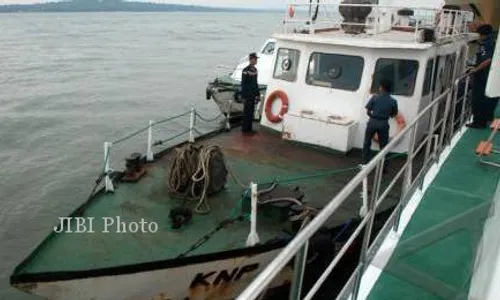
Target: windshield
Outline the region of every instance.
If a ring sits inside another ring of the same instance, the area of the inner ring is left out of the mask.
[[[313,53],[310,58],[308,72],[306,79],[306,84],[311,85],[353,91],[358,89],[361,81],[364,65],[364,58],[357,56],[353,56],[333,54],[323,53]]]
[[[275,47],[275,42],[268,42],[267,44],[262,51],[262,54],[271,55],[274,53]]]

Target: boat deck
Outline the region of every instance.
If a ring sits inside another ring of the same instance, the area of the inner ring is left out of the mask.
[[[496,190],[500,176],[500,169],[487,166],[477,162],[474,150],[480,140],[486,140],[491,132],[486,129],[481,130],[475,129],[467,131],[454,148],[424,195],[422,200],[405,230],[389,262],[381,274],[367,298],[371,300],[414,299],[424,300],[453,299],[467,299],[477,247],[480,240],[485,219],[485,210],[471,211],[483,205],[487,210]],[[462,217],[466,219],[465,223],[461,220],[457,217]]]
[[[243,188],[229,177],[226,190],[208,199],[212,211],[206,215],[194,214],[191,222],[179,230],[172,229],[168,214],[172,208],[182,206],[184,201],[170,197],[167,182],[172,151],[167,151],[147,167],[148,173],[137,183],[115,183],[115,193],[98,193],[82,210],[82,217],[94,217],[93,233],[52,233],[42,244],[16,271],[14,275],[90,270],[175,259],[182,255],[192,256],[244,248],[250,225],[248,220],[234,222],[223,227],[193,251],[189,251],[200,239],[211,232],[222,222],[240,214]],[[247,185],[252,180],[260,183],[278,180],[281,185],[300,188],[304,193],[308,204],[317,208],[323,207],[358,171],[358,164],[361,160],[360,150],[354,150],[347,155],[284,141],[279,135],[265,131],[251,137],[242,136],[238,127],[229,132],[222,132],[208,138],[200,139],[197,143],[218,145],[223,149],[228,165],[238,180]],[[258,232],[262,243],[272,240],[291,238],[289,222],[283,222],[270,215],[258,214]],[[109,233],[103,233],[103,217],[117,218],[124,222],[157,222],[159,229],[157,233],[117,233],[114,225],[109,227]],[[361,205],[360,193],[356,193],[351,201],[339,210],[331,221],[331,227],[336,226],[358,216]],[[392,161],[389,169],[397,169],[402,163],[402,157]],[[396,196],[386,201],[388,205],[393,205],[400,199]],[[191,202],[187,205],[193,209],[196,203]],[[76,222],[72,222],[72,230],[76,230]]]

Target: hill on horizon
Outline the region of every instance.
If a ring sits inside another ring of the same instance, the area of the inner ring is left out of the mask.
[[[252,12],[261,12],[270,10],[239,9],[241,8],[225,8],[193,5],[171,4],[163,4],[147,2],[139,2],[116,0],[75,0],[71,1],[67,1],[43,3],[31,4],[18,4],[0,5],[0,13],[23,12]]]

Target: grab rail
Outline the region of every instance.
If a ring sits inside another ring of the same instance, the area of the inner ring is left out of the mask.
[[[290,299],[301,299],[302,281],[300,276],[304,271],[304,264],[301,264],[307,254],[308,245],[311,238],[348,199],[351,194],[364,182],[371,172],[375,170],[375,175],[372,192],[366,212],[358,226],[340,250],[334,257],[326,269],[303,299],[311,299],[315,294],[348,250],[364,229],[364,233],[360,259],[357,269],[350,282],[354,288],[343,293],[352,293],[352,299],[356,299],[363,271],[369,263],[375,251],[376,242],[370,243],[370,239],[377,208],[400,177],[404,177],[401,198],[394,211],[393,215],[383,227],[398,229],[399,217],[410,196],[418,186],[419,181],[423,179],[424,171],[432,165],[443,150],[444,143],[450,144],[453,135],[464,127],[448,126],[455,121],[448,112],[452,109],[452,95],[458,91],[458,86],[462,79],[466,78],[466,89],[469,87],[469,75],[465,74],[456,80],[453,86],[437,97],[426,107],[422,110],[410,124],[392,139],[387,146],[380,151],[321,211],[308,225],[299,232],[279,254],[253,281],[236,299],[241,300],[252,300],[258,298],[292,258],[295,258],[294,278],[299,278],[299,281],[292,281],[292,285]],[[394,179],[380,196],[382,176],[385,159],[393,147],[407,137],[411,138],[407,161],[401,168]],[[424,145],[429,149],[434,146],[434,152],[426,151],[423,167],[419,175],[413,177],[412,163],[417,154],[414,149],[424,149]],[[429,128],[427,135],[420,144],[416,145],[418,125],[425,120],[431,113]],[[463,121],[471,115],[468,110],[462,109],[459,120]],[[443,118],[436,122],[440,107],[445,104]],[[454,101],[454,109],[459,105],[466,107],[462,103]],[[467,101],[468,89],[464,90],[464,101]],[[442,137],[436,140],[435,136],[437,131]],[[380,234],[377,240],[385,237]]]
[[[288,1],[288,9],[283,22],[284,29],[286,33],[290,32],[288,26],[293,25],[292,32],[302,32],[295,25],[303,25],[306,30],[309,34],[314,34],[322,31],[326,29],[339,30],[345,26],[364,27],[371,29],[370,33],[375,34],[392,30],[392,29],[415,33],[415,40],[419,39],[417,33],[422,29],[435,29],[437,39],[468,33],[467,23],[473,20],[474,16],[472,12],[459,10],[441,9],[434,7],[414,7],[391,5],[367,4],[335,3],[326,3],[325,1],[311,2],[294,0],[296,1]],[[339,13],[341,8],[350,8],[358,10],[364,8],[372,9],[364,22],[348,22],[342,19],[342,15]],[[413,24],[408,23],[411,16],[401,16],[397,13],[401,10],[413,10],[412,18]],[[309,11],[307,16],[302,15]]]
[[[195,142],[195,133],[200,133],[196,128],[196,122],[197,118],[207,123],[213,122],[219,119],[223,114],[223,112],[212,118],[205,117],[199,114],[194,107],[188,111],[156,122],[152,120],[149,121],[149,125],[112,142],[104,141],[104,158],[102,170],[96,182],[96,186],[100,184],[101,180],[105,179],[105,192],[114,192],[114,187],[111,178],[113,171],[110,166],[111,152],[112,147],[122,143],[135,137],[142,133],[147,132],[146,157],[146,161],[150,162],[154,160],[154,147],[159,146],[188,134],[187,142]],[[166,139],[165,140],[153,141],[153,128],[161,124],[168,123],[188,115],[190,116],[188,129]],[[225,126],[228,126],[227,114],[225,118]]]

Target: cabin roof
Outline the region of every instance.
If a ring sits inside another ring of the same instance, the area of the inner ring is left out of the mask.
[[[279,40],[303,43],[310,43],[336,45],[342,45],[354,47],[388,49],[402,49],[425,50],[433,47],[437,44],[429,42],[425,43],[417,42],[415,39],[415,32],[403,32],[394,30],[376,34],[361,34],[357,35],[347,34],[340,30],[333,31],[311,34],[291,33],[285,34],[281,33],[272,35],[273,37]],[[454,41],[452,40],[465,39],[471,40],[475,39],[476,34],[463,34],[465,35],[451,37],[445,40],[440,40],[439,43],[446,43]]]

